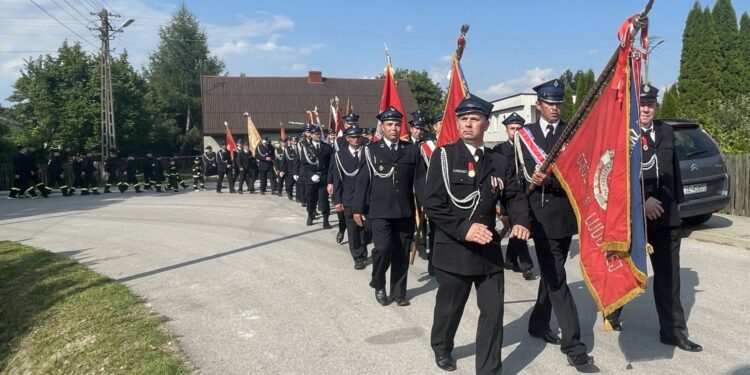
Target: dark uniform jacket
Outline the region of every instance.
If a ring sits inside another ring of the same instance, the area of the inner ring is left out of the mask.
[[[285,172],[286,174],[286,160],[282,152],[282,154],[276,153],[278,154],[274,157],[273,164],[274,169],[277,174],[280,172]]]
[[[255,167],[255,161],[251,152],[245,152],[244,150],[239,152],[238,156],[235,157],[235,166],[239,172],[239,168],[243,168],[246,173],[250,173]]]
[[[297,170],[299,162],[299,155],[296,150],[294,146],[289,146],[282,149],[284,155],[285,161],[285,170],[284,170],[286,174],[292,176],[298,174]]]
[[[577,233],[577,223],[575,215],[567,196],[560,183],[553,174],[549,173],[551,182],[543,188],[538,186],[529,198],[529,202],[533,218],[543,226],[548,238],[557,239],[569,237]],[[544,134],[538,121],[525,126],[533,136],[537,145],[547,153],[554,145],[546,146]],[[522,144],[523,161],[528,175],[532,177],[536,164],[528,149]],[[561,121],[557,126],[553,138],[553,144],[557,141],[567,125]],[[519,174],[518,179],[525,178]],[[541,200],[544,194],[544,201]]]
[[[385,141],[382,139],[377,142],[371,143],[364,147],[366,156],[369,154],[368,169],[365,173],[360,173],[358,178],[353,209],[354,213],[361,214],[366,213],[369,218],[380,218],[385,219],[406,218],[414,216],[414,183],[417,162],[419,157],[417,148],[409,143],[399,141],[397,150],[395,154],[387,147]],[[378,177],[375,173],[388,174],[392,169],[394,174],[387,178]]]
[[[118,172],[119,164],[119,159],[116,157],[108,157],[105,162],[105,166],[104,168],[105,172],[106,172],[110,174],[115,174]]]
[[[218,166],[216,158],[217,157],[216,152],[210,151],[208,152],[204,152],[202,156],[203,162],[203,167],[204,165],[206,175],[212,175],[216,174]]]
[[[136,160],[126,159],[124,165],[125,163],[124,171],[127,172],[127,176],[129,180],[134,180],[136,177],[137,171],[137,167]]]
[[[514,169],[508,167],[505,157],[487,148],[482,159],[477,163],[463,141],[459,140],[456,144],[444,146],[434,151],[427,177],[424,206],[431,223],[436,224],[435,239],[435,248],[432,260],[435,267],[450,272],[466,275],[492,274],[502,270],[503,256],[499,245],[500,239],[495,227],[496,221],[495,207],[498,200],[507,201],[509,212],[515,223],[529,228],[530,222],[527,199],[516,183]],[[486,225],[493,233],[493,241],[487,245],[481,245],[464,241],[472,223],[480,223]],[[462,199],[475,191],[480,190],[479,201],[472,216],[472,208],[464,209],[457,207],[450,198],[446,188],[443,173],[448,175],[450,190],[455,198]],[[491,177],[501,178],[504,189],[492,188]],[[444,172],[441,157],[445,152],[448,169]],[[469,171],[469,162],[474,163],[475,175],[471,177]]]
[[[14,156],[13,161],[13,170],[14,175],[18,175],[22,178],[27,178],[30,174],[31,170],[28,163],[28,154],[24,154],[19,152]]]
[[[360,173],[368,173],[364,153],[364,147],[360,146],[358,155],[359,159],[355,159],[347,144],[345,148],[339,148],[335,155],[334,159],[331,163],[332,167],[331,175],[334,186],[334,191],[333,200],[334,204],[342,204],[347,207],[351,207],[353,205],[358,175]],[[352,176],[345,175],[346,173],[355,174]]]
[[[675,150],[674,131],[669,125],[665,125],[659,121],[654,121],[653,129],[655,136],[655,142],[648,138],[648,144],[649,150],[643,150],[643,162],[647,162],[651,155],[655,153],[658,165],[658,180],[656,176],[656,170],[643,171],[644,185],[644,198],[653,197],[660,201],[664,212],[661,217],[655,220],[647,220],[648,229],[677,226],[681,224],[678,205],[684,201],[684,195],[679,160]]]
[[[63,158],[62,154],[57,156],[51,155],[48,164],[48,174],[58,176],[63,173]]]
[[[315,148],[313,142],[307,142],[302,146],[300,158],[299,176],[302,182],[306,184],[313,184],[312,176],[316,174],[320,176],[320,183],[326,183],[329,169],[333,154],[333,148],[328,144],[321,142],[319,143],[320,147],[319,150]]]
[[[273,170],[273,158],[275,157],[275,151],[272,145],[263,145],[262,143],[257,146],[255,156],[258,162],[258,170],[263,171],[268,171]],[[272,160],[265,160],[269,156]]]
[[[217,163],[217,168],[218,174],[232,169],[232,163],[230,153],[229,151],[221,149],[217,153],[216,159]]]
[[[97,171],[96,166],[95,166],[93,157],[88,156],[84,156],[82,170],[88,176],[94,175]]]

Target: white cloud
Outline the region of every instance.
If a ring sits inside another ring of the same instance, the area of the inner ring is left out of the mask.
[[[551,79],[553,70],[552,68],[542,68],[537,67],[526,71],[522,76],[510,79],[493,85],[481,92],[483,95],[500,97],[514,94],[525,91],[550,79]]]
[[[295,63],[288,69],[295,71],[303,71],[308,70],[307,65],[300,63]]]
[[[405,32],[409,32],[413,30],[413,27],[411,25],[407,25],[405,28]]]
[[[451,55],[444,55],[439,58],[439,61],[444,62],[452,62],[453,56]]]

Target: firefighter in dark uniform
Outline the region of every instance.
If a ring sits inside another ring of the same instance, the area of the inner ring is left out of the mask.
[[[93,150],[88,150],[86,155],[83,159],[82,166],[82,182],[83,182],[81,195],[87,195],[91,194],[95,195],[99,195],[96,176],[98,172],[97,167],[94,161],[93,154]]]
[[[295,183],[294,176],[297,173],[295,168],[298,161],[298,154],[295,146],[295,142],[293,138],[287,138],[287,142],[282,149],[282,153],[285,159],[284,167],[285,165],[284,176],[287,196],[289,200],[294,200],[293,196]]]
[[[83,158],[80,153],[76,153],[73,158],[71,163],[73,178],[73,183],[71,191],[71,195],[77,189],[81,189],[83,185]],[[83,196],[83,191],[81,193]]]
[[[218,166],[216,159],[216,153],[211,149],[213,148],[209,145],[205,147],[202,157],[204,169],[204,176],[212,176],[217,174],[217,170]]]
[[[430,345],[434,351],[437,367],[451,372],[456,369],[452,353],[455,334],[472,287],[476,288],[477,302],[480,313],[477,326],[475,370],[477,374],[499,374],[501,370],[501,355],[503,332],[503,312],[504,288],[502,251],[497,231],[495,206],[498,200],[505,201],[515,224],[511,231],[511,237],[528,238],[530,234],[528,202],[516,183],[514,169],[507,165],[506,158],[484,146],[484,135],[488,128],[492,104],[470,94],[455,109],[461,139],[454,144],[443,146],[434,152],[428,173],[424,196],[424,206],[431,221],[436,227],[436,243],[433,256],[433,262],[438,283]]]
[[[47,183],[45,187],[48,192],[50,192],[56,187],[58,186],[63,196],[70,196],[70,189],[65,180],[64,171],[64,158],[62,155],[62,149],[53,147],[51,153],[47,169]]]
[[[27,164],[28,146],[26,145],[18,145],[19,152],[13,157],[13,180],[11,190],[8,196],[8,199],[14,199],[24,196],[30,179],[30,171]]]
[[[647,220],[647,238],[654,251],[650,255],[653,271],[653,293],[660,326],[660,341],[664,344],[677,347],[685,351],[696,352],[702,351],[702,347],[688,339],[686,320],[680,297],[680,251],[681,243],[680,228],[681,222],[678,205],[684,201],[684,195],[679,162],[675,147],[674,129],[654,119],[658,108],[658,89],[647,83],[641,86],[639,119],[641,128],[642,160],[642,174],[645,200],[644,207]],[[606,318],[613,329],[620,331],[622,327],[619,319],[622,307]]]
[[[166,190],[171,190],[174,192],[179,192],[179,185],[180,180],[179,169],[177,165],[177,155],[169,159],[169,166],[167,172],[168,184]]]
[[[107,178],[106,179],[104,193],[111,193],[110,188],[114,185],[120,182],[118,174],[120,161],[119,162],[117,150],[113,148],[114,149],[110,149],[110,155],[105,161],[104,170],[106,174]]]
[[[333,154],[333,147],[320,141],[321,133],[320,128],[313,124],[310,128],[311,139],[302,146],[299,173],[299,178],[305,185],[305,189],[307,196],[306,203],[306,207],[308,215],[306,225],[313,225],[316,207],[318,207],[323,219],[323,229],[332,229],[329,223],[330,205],[325,183]]]
[[[145,158],[142,163],[143,177],[143,185],[145,190],[151,190],[155,184],[153,168],[153,155],[151,151],[148,151]]]
[[[561,350],[567,357],[569,363],[576,367],[580,367],[593,364],[593,358],[588,355],[586,345],[580,341],[580,325],[576,305],[567,283],[565,262],[568,257],[572,236],[577,233],[577,222],[571,205],[559,181],[550,173],[540,171],[526,146],[520,144],[520,154],[515,155],[519,166],[519,179],[523,176],[527,183],[532,183],[537,186],[529,198],[531,212],[533,237],[541,275],[538,292],[537,300],[530,316],[528,331],[531,335],[551,344],[561,344]],[[563,132],[566,126],[560,119],[564,94],[564,83],[556,79],[534,87],[537,94],[536,110],[541,114],[539,120],[527,126],[540,148],[546,152],[550,150]],[[562,334],[562,339],[552,332],[549,325],[553,308]]]
[[[195,157],[192,169],[193,185],[193,191],[205,191],[205,180],[202,159],[202,157],[199,156]]]
[[[276,194],[274,195],[282,196],[283,189],[285,180],[286,160],[283,154],[283,149],[286,142],[287,138],[281,138],[281,146],[277,149],[275,149],[275,157],[273,161],[274,173],[275,178],[276,182],[276,190],[271,193]]]
[[[343,211],[337,211],[338,223],[338,231],[336,237],[336,242],[339,243],[343,242],[344,235],[347,229],[346,220]],[[351,113],[342,118],[344,130],[342,131],[345,133],[347,129],[358,126],[359,115]],[[336,140],[333,144],[334,148],[334,152],[338,152],[341,149],[345,149],[348,145],[348,140],[346,136],[336,138]],[[329,195],[333,196],[333,179],[334,173],[332,173],[336,167],[335,163],[331,163],[331,170],[328,175],[328,189]]]
[[[162,192],[162,186],[165,192],[168,190],[166,186],[163,186],[165,181],[164,166],[163,162],[161,157],[154,157],[152,163],[154,177],[156,189],[156,192]]]
[[[243,195],[243,186],[247,184],[247,190],[249,194],[255,194],[254,181],[255,165],[255,161],[252,154],[249,149],[249,144],[245,143],[241,147],[239,152],[235,159],[235,168],[239,177],[239,182],[238,193]]]
[[[336,139],[344,138],[348,143],[342,148],[339,144],[339,149],[335,152],[332,171],[333,177],[333,201],[337,212],[342,212],[348,236],[348,246],[354,262],[354,268],[358,270],[364,269],[368,252],[363,237],[364,228],[358,226],[353,217],[353,209],[354,197],[357,185],[357,180],[359,173],[368,173],[364,156],[360,142],[362,138],[362,129],[358,127],[348,127],[344,132],[344,136]]]
[[[425,133],[427,122],[424,114],[420,109],[411,113],[413,119],[408,122],[409,126],[409,140],[418,150],[421,155],[421,149],[422,137]],[[417,198],[417,203],[420,207],[423,206],[420,198],[425,186],[425,183],[427,167],[422,157],[418,158],[417,175],[414,183],[415,191]],[[428,225],[422,225],[421,231],[417,245],[418,253],[422,259],[427,259],[427,241]],[[422,216],[419,220],[425,220],[424,212],[420,212]]]
[[[256,150],[255,157],[258,162],[258,173],[260,181],[260,194],[264,195],[266,192],[269,179],[271,182],[271,191],[275,192],[275,183],[273,167],[273,159],[275,156],[274,148],[270,143],[267,137],[262,140],[262,142],[257,146]]]
[[[504,264],[505,269],[521,272],[525,280],[534,280],[535,278],[532,270],[533,266],[533,262],[529,253],[527,241],[516,238],[512,238],[508,242]],[[517,170],[517,166],[515,160],[514,137],[516,131],[524,126],[526,120],[515,112],[514,112],[501,122],[506,126],[508,141],[498,144],[492,150],[506,157],[508,167]],[[501,220],[505,228],[510,228],[512,223],[508,215],[502,215]],[[526,185],[522,183],[522,179],[517,179],[521,191],[526,191]]]
[[[248,144],[241,139],[237,139],[235,147],[236,146],[234,151],[230,152],[230,160],[232,160],[232,172],[229,178],[231,186],[235,186],[236,181],[240,178],[239,158],[240,154],[243,150],[243,144]]]
[[[311,130],[315,127],[311,124],[306,124],[304,128],[303,134],[298,144],[298,152],[300,159],[297,164],[297,175],[301,174],[302,160],[302,151],[305,146],[311,142],[310,139]],[[297,185],[299,189],[301,202],[302,207],[306,207],[307,203],[307,195],[306,186],[304,182],[299,180],[299,176],[294,178],[297,179]]]
[[[221,149],[216,153],[217,171],[218,176],[216,190],[217,193],[221,193],[223,180],[226,176],[229,183],[229,187],[230,193],[235,193],[234,184],[231,183],[232,177],[232,162],[231,157],[229,151],[227,151],[226,144],[222,142]]]
[[[392,106],[377,115],[383,135],[382,139],[369,145],[364,148],[368,171],[359,174],[355,195],[353,217],[359,226],[363,226],[365,220],[371,220],[372,238],[374,245],[372,279],[369,285],[374,288],[376,301],[384,306],[389,304],[389,299],[386,293],[386,272],[390,267],[390,297],[399,306],[406,306],[410,304],[406,297],[409,246],[413,240],[415,225],[414,179],[418,155],[417,148],[410,144],[399,140],[400,130],[404,115]]]
[[[419,152],[420,156],[417,168],[417,179],[415,182],[415,189],[419,203],[424,200],[424,189],[426,182],[427,171],[430,165],[431,157],[437,145],[437,140],[435,136],[428,132],[422,131],[422,139],[419,146]],[[419,254],[428,261],[428,275],[435,276],[434,268],[432,258],[434,246],[435,232],[435,225],[429,223],[429,218],[425,214],[426,242],[426,250],[424,255]],[[433,126],[439,122],[442,122],[443,114],[439,113],[430,121]]]
[[[49,194],[49,190],[45,189],[45,184],[41,179],[41,175],[39,170],[38,163],[39,162],[38,157],[35,146],[32,144],[28,146],[28,152],[26,157],[26,161],[30,172],[30,183],[29,187],[27,191],[32,197],[36,197],[35,189],[38,189],[43,197],[47,198]]]
[[[127,158],[125,161],[124,171],[124,175],[125,181],[124,190],[121,187],[121,191],[125,191],[129,187],[133,187],[136,193],[142,193],[141,186],[142,184],[137,181],[137,162],[133,153],[129,153]]]

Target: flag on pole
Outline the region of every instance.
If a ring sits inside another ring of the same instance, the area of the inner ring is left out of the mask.
[[[230,157],[232,161],[233,160],[235,151],[236,151],[236,144],[233,138],[231,131],[228,126],[228,124],[225,120],[225,123],[224,121],[225,129],[227,149],[230,153]]]
[[[316,124],[320,130],[320,134],[321,142],[325,143],[329,143],[328,142],[325,130],[322,125],[320,119],[318,109],[316,105],[311,113],[315,116]]]
[[[248,141],[248,145],[254,157],[256,152],[257,147],[261,142],[261,138],[259,133],[253,122],[249,113],[245,112],[244,115],[246,119],[247,125]]]
[[[280,128],[280,139],[285,139],[286,137],[286,132],[282,122],[281,121],[279,122]]]
[[[646,259],[647,249],[642,189],[640,180],[641,150],[638,140],[639,128],[639,95],[640,59],[634,58],[629,33],[624,36],[614,77],[606,86],[578,130],[554,162],[553,169],[568,195],[578,220],[580,256],[583,277],[600,311],[605,316],[627,303],[645,290],[648,281]],[[626,30],[632,21],[632,17],[626,23]]]
[[[452,62],[451,77],[448,90],[445,106],[443,111],[444,115],[442,125],[438,139],[438,147],[448,144],[454,144],[460,137],[458,131],[455,109],[466,96],[468,89],[461,69],[459,60],[454,56]]]
[[[335,100],[331,100],[330,105],[329,124],[329,128],[331,132],[337,136],[340,136],[340,116],[339,112],[334,104]]]
[[[394,71],[391,65],[390,55],[386,46],[387,64],[385,70],[384,84],[379,108],[379,112],[382,112],[389,107],[392,106],[405,115],[405,114],[401,100],[397,90],[396,82],[394,76]],[[408,129],[406,120],[406,116],[404,116],[401,126],[399,138],[406,141],[409,137]],[[378,132],[380,134],[379,129]]]

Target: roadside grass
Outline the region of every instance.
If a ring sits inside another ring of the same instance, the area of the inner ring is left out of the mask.
[[[0,374],[90,374],[94,373],[115,374],[187,374],[195,371],[180,352],[173,337],[165,330],[165,318],[152,312],[143,301],[121,284],[96,273],[74,262],[51,253],[9,241],[0,241]]]

